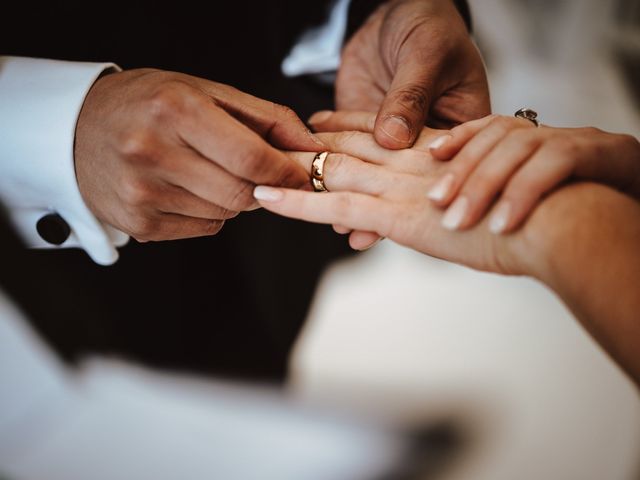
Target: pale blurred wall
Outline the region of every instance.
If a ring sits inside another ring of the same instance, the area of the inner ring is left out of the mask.
[[[616,0],[472,0],[476,32],[489,66],[493,108],[496,112],[509,114],[521,106],[528,106],[538,111],[542,120],[550,125],[567,126],[593,125],[608,130],[640,135],[640,115],[621,67],[619,54],[621,46],[640,52],[640,25],[636,24],[640,2]]]

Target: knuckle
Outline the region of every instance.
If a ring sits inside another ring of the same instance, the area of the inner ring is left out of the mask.
[[[416,111],[423,112],[427,110],[429,106],[428,98],[426,92],[418,86],[411,86],[401,89],[403,90],[398,91],[395,97],[396,102],[408,110],[412,112]]]
[[[526,129],[522,128],[518,128],[510,131],[506,134],[505,140],[509,147],[517,148],[519,149],[523,147],[530,148],[538,144],[540,140],[537,134],[538,130]]]
[[[227,203],[229,211],[235,213],[234,217],[238,213],[236,212],[245,210],[255,203],[252,194],[253,185],[247,182],[242,182],[242,184],[236,189]]]
[[[298,117],[294,110],[287,106],[276,103],[272,103],[273,107],[276,117],[283,118],[289,120],[298,119]]]
[[[152,133],[145,129],[129,131],[120,138],[118,150],[123,157],[128,160],[138,160],[144,158],[152,157],[155,150],[155,139]]]
[[[142,215],[137,215],[132,218],[129,223],[129,229],[134,237],[144,240],[154,240],[158,238],[158,232],[159,222],[157,219]]]
[[[266,146],[259,144],[252,144],[250,145],[245,145],[239,149],[238,156],[240,165],[239,166],[244,176],[252,179],[262,174],[266,170],[265,166],[266,162],[267,152]]]
[[[632,151],[635,151],[640,154],[640,141],[634,136],[630,134],[619,134],[619,138],[622,144],[624,145]]]
[[[517,119],[511,117],[503,116],[498,116],[492,120],[491,119],[490,125],[497,130],[505,132],[513,129],[518,126]]]
[[[590,127],[585,127],[582,129],[584,134],[591,137],[592,136],[598,136],[604,133],[602,129],[596,128],[598,127],[588,126]]]
[[[131,207],[142,207],[148,205],[153,200],[153,194],[152,190],[144,180],[136,179],[129,179],[122,184],[122,188],[121,195],[124,202]]]
[[[507,140],[515,143],[520,144],[527,141],[531,138],[531,132],[525,129],[514,129],[507,133]]]
[[[296,187],[301,185],[307,177],[302,168],[298,164],[293,161],[288,161],[285,155],[279,152],[264,142],[260,141],[241,147],[242,151],[237,152],[237,169],[240,176],[254,183],[263,183],[278,186]]]
[[[239,214],[241,212],[237,211],[228,209],[224,208],[226,209],[223,209],[221,215],[220,214],[220,219],[225,220],[236,218]]]
[[[191,94],[191,89],[186,85],[178,81],[167,81],[160,86],[149,98],[147,106],[148,113],[154,118],[158,120],[163,120],[168,118],[172,118],[180,114],[184,109]]]
[[[203,231],[205,235],[215,235],[220,232],[224,224],[224,220],[220,220],[210,219],[205,222]]]

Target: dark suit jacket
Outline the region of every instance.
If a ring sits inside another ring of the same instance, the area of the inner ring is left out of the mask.
[[[0,277],[31,316],[35,325],[65,359],[73,360],[88,350],[130,356],[155,365],[253,377],[281,378],[285,371],[288,352],[302,324],[318,278],[326,262],[348,252],[347,244],[327,227],[302,224],[256,211],[229,222],[217,237],[142,245],[133,241],[121,251],[119,263],[107,268],[94,265],[82,251],[30,251],[13,258],[10,269],[3,266]],[[260,97],[292,106],[303,118],[319,109],[332,108],[333,91],[307,78],[287,79],[280,73],[280,63],[302,30],[324,21],[330,2],[321,0],[239,1],[231,2],[183,2],[172,4],[154,1],[106,2],[97,6],[81,1],[29,3],[21,1],[3,9],[3,24],[0,30],[0,54],[87,61],[112,61],[124,68],[150,67],[178,71],[229,84]],[[350,13],[352,28],[372,11],[382,0],[354,0]],[[19,280],[26,270],[29,278],[40,277],[46,300],[37,300],[37,283]]]

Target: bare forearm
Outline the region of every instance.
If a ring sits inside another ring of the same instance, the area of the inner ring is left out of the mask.
[[[546,284],[558,294],[590,333],[635,380],[640,384],[640,204],[630,197],[603,186],[594,184],[578,184],[563,188],[546,199],[533,214],[525,227],[520,253],[524,261],[523,272],[534,276]]]

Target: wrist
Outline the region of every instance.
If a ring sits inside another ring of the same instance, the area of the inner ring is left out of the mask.
[[[604,185],[584,182],[572,184],[559,189],[544,199],[527,220],[526,224],[517,232],[505,238],[506,243],[504,263],[505,268],[510,274],[531,276],[557,291],[565,283],[567,274],[578,274],[582,269],[581,264],[595,252],[602,248],[602,243],[613,237],[618,224],[625,221],[623,217],[628,213],[627,202],[634,202],[630,198]]]

